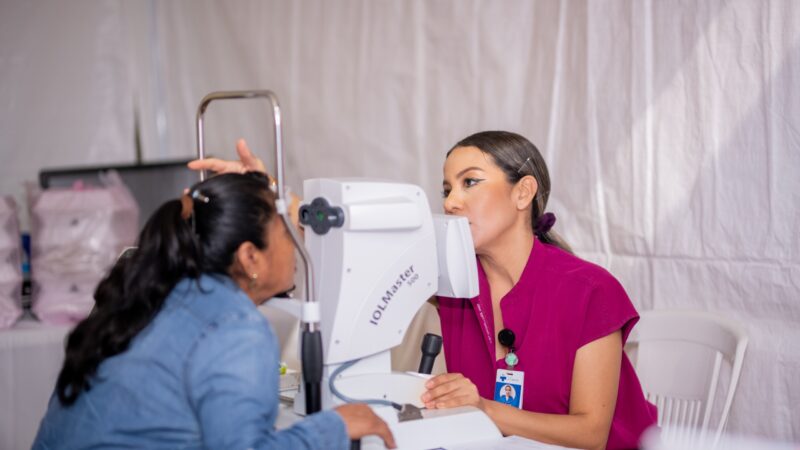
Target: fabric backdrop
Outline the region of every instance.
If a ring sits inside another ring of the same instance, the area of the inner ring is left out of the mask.
[[[558,214],[557,228],[581,256],[605,266],[621,280],[638,309],[683,308],[715,311],[744,323],[752,339],[730,420],[729,431],[800,441],[800,271],[800,3],[792,0],[614,1],[295,1],[35,1],[0,1],[0,193],[22,196],[22,181],[33,180],[41,167],[123,162],[163,160],[194,155],[194,113],[202,96],[215,90],[267,88],[277,92],[284,111],[288,182],[298,191],[303,179],[320,176],[369,176],[420,184],[438,211],[443,155],[458,139],[478,130],[503,129],[520,132],[539,146],[549,164],[554,185],[549,209]],[[231,156],[235,137],[244,136],[265,156],[272,138],[267,105],[255,101],[213,104],[207,115],[207,147],[219,156]]]

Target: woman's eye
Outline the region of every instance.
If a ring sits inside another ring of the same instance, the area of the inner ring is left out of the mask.
[[[465,187],[470,187],[474,186],[480,182],[482,180],[475,178],[466,178],[465,177],[464,182]]]
[[[447,198],[449,196],[450,192],[449,188],[441,191],[441,194],[443,198]]]

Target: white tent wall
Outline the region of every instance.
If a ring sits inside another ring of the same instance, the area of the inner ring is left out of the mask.
[[[558,216],[557,228],[582,256],[609,268],[623,283],[638,309],[686,308],[716,311],[745,323],[752,339],[729,425],[729,431],[800,441],[800,326],[800,40],[800,3],[792,1],[468,1],[273,1],[21,2],[0,0],[0,100],[0,192],[19,194],[22,180],[33,180],[39,167],[134,161],[134,115],[138,116],[144,161],[193,156],[195,110],[202,96],[217,89],[270,88],[278,94],[284,110],[288,184],[300,190],[302,179],[319,176],[371,176],[421,184],[437,209],[444,153],[460,138],[483,129],[506,129],[522,133],[539,146],[549,163],[553,185],[550,207]],[[267,105],[255,102],[213,103],[207,115],[207,146],[218,155],[231,157],[234,138],[244,135],[262,154],[271,147],[271,128]]]
[[[2,0],[0,4],[0,156],[0,195],[16,195],[19,204],[24,206],[22,181],[35,181],[39,168],[66,165],[130,162],[134,160],[133,106],[133,86],[127,71],[129,63],[125,49],[126,39],[123,33],[125,20],[116,3],[81,0],[67,4],[51,1],[33,2]]]

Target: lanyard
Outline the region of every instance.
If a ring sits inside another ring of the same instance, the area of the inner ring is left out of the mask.
[[[507,366],[513,370],[518,363],[519,359],[515,352],[514,343],[515,337],[514,333],[510,329],[504,328],[499,335],[501,344],[508,349],[507,354],[504,359]],[[488,345],[492,362],[496,361],[494,354],[494,336],[492,332],[489,328],[489,321],[488,321],[479,297],[477,297],[474,305],[483,333]],[[501,336],[505,335],[505,339]]]
[[[478,315],[478,319],[481,325],[481,328],[483,332],[490,349],[490,353],[492,361],[495,361],[494,352],[494,339],[493,332],[489,328],[488,320],[487,318],[480,300],[480,294],[474,303],[475,309]]]

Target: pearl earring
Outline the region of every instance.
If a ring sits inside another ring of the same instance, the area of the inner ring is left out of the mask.
[[[254,289],[256,286],[256,281],[258,277],[258,273],[254,273],[250,275],[250,281],[249,285],[250,289]]]

